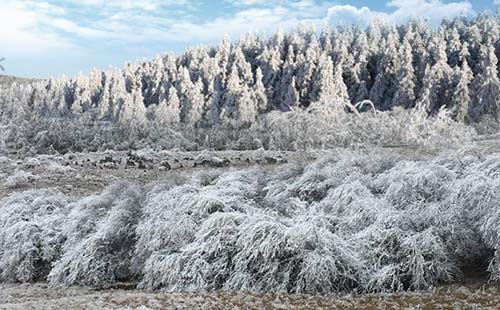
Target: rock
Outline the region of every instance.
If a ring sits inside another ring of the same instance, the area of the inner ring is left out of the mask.
[[[105,163],[113,163],[114,161],[112,157],[113,156],[109,156],[109,155],[107,156],[103,159],[102,159],[98,162],[102,164]]]
[[[163,161],[165,162],[162,162],[160,166],[165,168],[165,170],[171,170],[172,168],[168,161]]]

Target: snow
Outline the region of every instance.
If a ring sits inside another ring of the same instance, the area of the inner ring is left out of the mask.
[[[87,288],[55,288],[42,284],[5,285],[0,283],[0,308],[10,310],[39,309],[49,310],[82,309],[138,309],[142,310],[165,309],[302,309],[423,309],[427,308],[496,310],[500,301],[500,291],[498,287],[489,285],[481,287],[477,282],[472,284],[447,286],[428,292],[363,295],[321,295],[281,294],[264,294],[248,292],[222,292],[174,293],[155,293],[140,291],[133,291],[116,288],[104,290],[95,290]]]
[[[13,174],[7,177],[3,185],[9,188],[15,188],[24,186],[28,186],[31,182],[35,181],[39,178],[38,177],[29,172],[26,172],[22,170],[18,170]]]

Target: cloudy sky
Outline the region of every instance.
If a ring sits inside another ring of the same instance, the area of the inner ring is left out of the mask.
[[[110,65],[121,66],[126,62],[149,57],[168,51],[181,52],[184,48],[192,45],[217,43],[226,33],[233,38],[250,31],[268,33],[280,28],[287,29],[301,23],[313,23],[320,26],[327,22],[333,25],[356,23],[365,25],[375,18],[383,18],[399,23],[413,17],[425,17],[436,23],[444,17],[463,15],[472,16],[483,10],[495,11],[500,8],[500,0],[371,0],[367,1],[355,0],[0,0],[0,57],[6,57],[5,65],[7,74],[38,77],[68,75],[72,76],[93,68],[104,69]]]

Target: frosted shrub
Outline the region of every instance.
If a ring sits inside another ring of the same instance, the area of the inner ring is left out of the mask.
[[[68,216],[67,223],[63,228],[63,232],[67,240],[64,245],[64,255],[54,265],[49,276],[50,282],[68,285],[99,285],[134,278],[130,266],[136,237],[134,228],[141,215],[141,193],[138,188],[124,183],[119,183],[110,187],[101,195],[83,199],[70,206],[72,210]]]
[[[22,171],[23,170],[19,170],[14,173],[15,174],[8,176],[4,184],[4,185],[9,188],[17,188],[27,186],[32,182],[33,182],[39,179],[39,177],[32,174],[33,173]]]
[[[385,193],[384,197],[398,208],[404,208],[408,205],[442,200],[447,190],[446,186],[455,178],[454,174],[450,171],[440,166],[413,162],[401,162],[385,174],[382,174],[376,181],[378,188]]]
[[[45,281],[52,264],[60,258],[64,237],[62,229],[68,209],[65,207],[68,203],[68,198],[61,194],[43,190],[16,193],[0,201],[0,281],[19,282]]]
[[[3,165],[7,165],[11,164],[12,160],[9,158],[5,156],[1,156],[0,154],[0,164]]]
[[[449,258],[449,254],[442,239],[434,233],[433,228],[430,228],[425,231],[413,234],[405,238],[402,243],[400,255],[401,259],[400,268],[401,273],[400,277],[408,281],[407,288],[416,290],[427,289],[434,286],[439,283],[448,282],[454,279],[458,272],[457,267]]]
[[[99,194],[70,202],[62,195],[45,191],[31,191],[13,194],[0,202],[0,281],[28,282],[48,279],[52,284],[97,286],[118,281],[136,281],[142,289],[176,291],[217,290],[302,293],[371,292],[389,292],[407,290],[426,290],[440,284],[456,281],[473,262],[488,265],[492,280],[500,280],[500,190],[499,156],[445,154],[434,160],[401,158],[379,150],[367,153],[338,151],[308,164],[290,164],[267,169],[255,168],[201,171],[173,175],[141,188],[125,183],[117,183]]]
[[[214,213],[239,211],[243,213],[253,209],[252,198],[256,196],[256,186],[249,173],[235,172],[228,172],[218,177],[210,184],[200,188],[189,185],[178,186],[168,190],[154,194],[147,199],[147,203],[144,209],[144,217],[137,227],[137,234],[139,238],[136,248],[136,256],[135,263],[137,268],[153,253],[159,251],[166,253],[176,252],[193,240],[194,236],[202,223]]]
[[[254,174],[250,171],[221,177],[192,195],[199,201],[189,215],[194,217],[188,238],[174,248],[156,246],[145,263],[141,288],[176,290],[238,290],[324,293],[355,290],[360,292],[414,290],[426,289],[445,282],[450,282],[461,276],[462,263],[483,248],[483,243],[464,214],[464,203],[452,204],[459,199],[452,190],[459,176],[465,176],[459,167],[434,163],[404,161],[395,165],[396,157],[338,154],[302,168],[279,171],[274,175],[259,175],[259,185],[241,181]],[[169,240],[154,234],[141,247],[148,248],[158,244],[153,240]],[[168,228],[157,228],[166,236],[178,236]],[[167,227],[171,225],[148,224],[143,227]],[[183,199],[174,199],[178,203],[184,204]]]
[[[232,269],[231,260],[234,255],[237,228],[245,217],[245,215],[231,212],[225,213],[216,213],[210,216],[199,228],[192,243],[177,252],[159,251],[152,255],[146,262],[144,268],[144,277],[139,287],[151,289],[165,288],[172,291],[188,291],[221,289]]]
[[[336,226],[336,230],[340,233],[348,235],[356,233],[364,229],[369,225],[373,224],[381,213],[388,211],[395,214],[395,210],[385,200],[377,199],[368,188],[359,181],[345,184],[330,190],[325,198],[320,202],[312,207],[314,209],[335,220]]]
[[[198,225],[196,219],[191,216],[190,211],[186,207],[198,193],[198,189],[188,185],[182,185],[153,195],[148,197],[143,213],[143,217],[136,228],[138,239],[135,251],[135,264],[141,265],[154,251],[160,251],[168,253],[176,251],[193,239],[196,229]],[[140,265],[135,268],[141,268]]]
[[[55,162],[49,162],[46,166],[47,171],[54,173],[64,174],[66,173],[70,173],[75,171],[75,169],[69,166],[64,166],[59,163]]]
[[[297,293],[319,293],[326,294],[330,292],[343,291],[348,291],[359,288],[360,284],[363,283],[366,269],[363,262],[356,251],[354,245],[333,232],[327,227],[322,227],[318,225],[312,225],[308,220],[294,225],[288,231],[288,247],[292,252],[294,265],[290,266],[291,277],[288,290]],[[292,270],[299,271],[295,278]]]
[[[383,111],[360,113],[362,114],[331,112],[331,105],[311,105],[308,109],[287,113],[270,113],[265,116],[265,120],[259,123],[261,135],[265,137],[270,149],[291,150],[314,149],[322,149],[338,147],[354,147],[370,145],[398,147],[403,146],[410,146],[433,149],[443,147],[466,145],[476,135],[473,129],[463,124],[455,122],[445,110],[441,110],[436,116],[429,117],[426,112],[418,109],[405,110],[401,108],[397,108],[392,111]]]

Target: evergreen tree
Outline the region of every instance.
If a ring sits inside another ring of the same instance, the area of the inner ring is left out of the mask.
[[[296,110],[299,106],[300,102],[299,101],[299,93],[296,88],[295,77],[293,77],[287,89],[284,100],[281,106],[280,105],[280,110],[284,112],[292,111]]]
[[[411,108],[414,103],[415,99],[414,88],[415,90],[415,78],[413,64],[413,60],[411,46],[408,40],[405,40],[400,49],[401,61],[401,67],[399,72],[398,77],[399,84],[397,85],[397,89],[393,99],[391,107],[400,106],[406,108]]]
[[[370,99],[379,109],[386,110],[392,108],[392,100],[398,84],[398,75],[400,72],[400,63],[396,46],[396,39],[395,35],[390,35],[386,40],[386,45],[387,47],[381,60],[378,65],[377,74],[372,88],[370,92]]]
[[[483,115],[488,114],[496,118],[498,118],[500,110],[500,81],[498,77],[497,66],[498,61],[495,54],[494,46],[491,43],[486,46],[482,46],[480,50],[481,55],[480,55],[478,67],[478,73],[473,80],[473,84],[475,103],[471,110],[471,115],[474,120],[478,120]]]
[[[266,90],[262,80],[263,80],[263,74],[260,68],[258,68],[256,72],[255,81],[255,83],[253,87],[253,100],[255,104],[257,107],[257,112],[260,114],[264,113],[269,110],[268,109],[268,101],[266,93]]]
[[[469,117],[469,110],[472,104],[471,99],[470,92],[469,88],[473,78],[471,69],[469,67],[466,60],[462,62],[461,68],[457,67],[455,69],[455,74],[456,85],[453,91],[451,99],[448,107],[452,113],[453,117],[458,121],[463,122],[467,121]]]
[[[156,122],[160,127],[165,126],[173,125],[175,128],[180,122],[180,101],[178,97],[176,87],[164,85],[160,94],[159,103],[156,109],[154,118]]]

